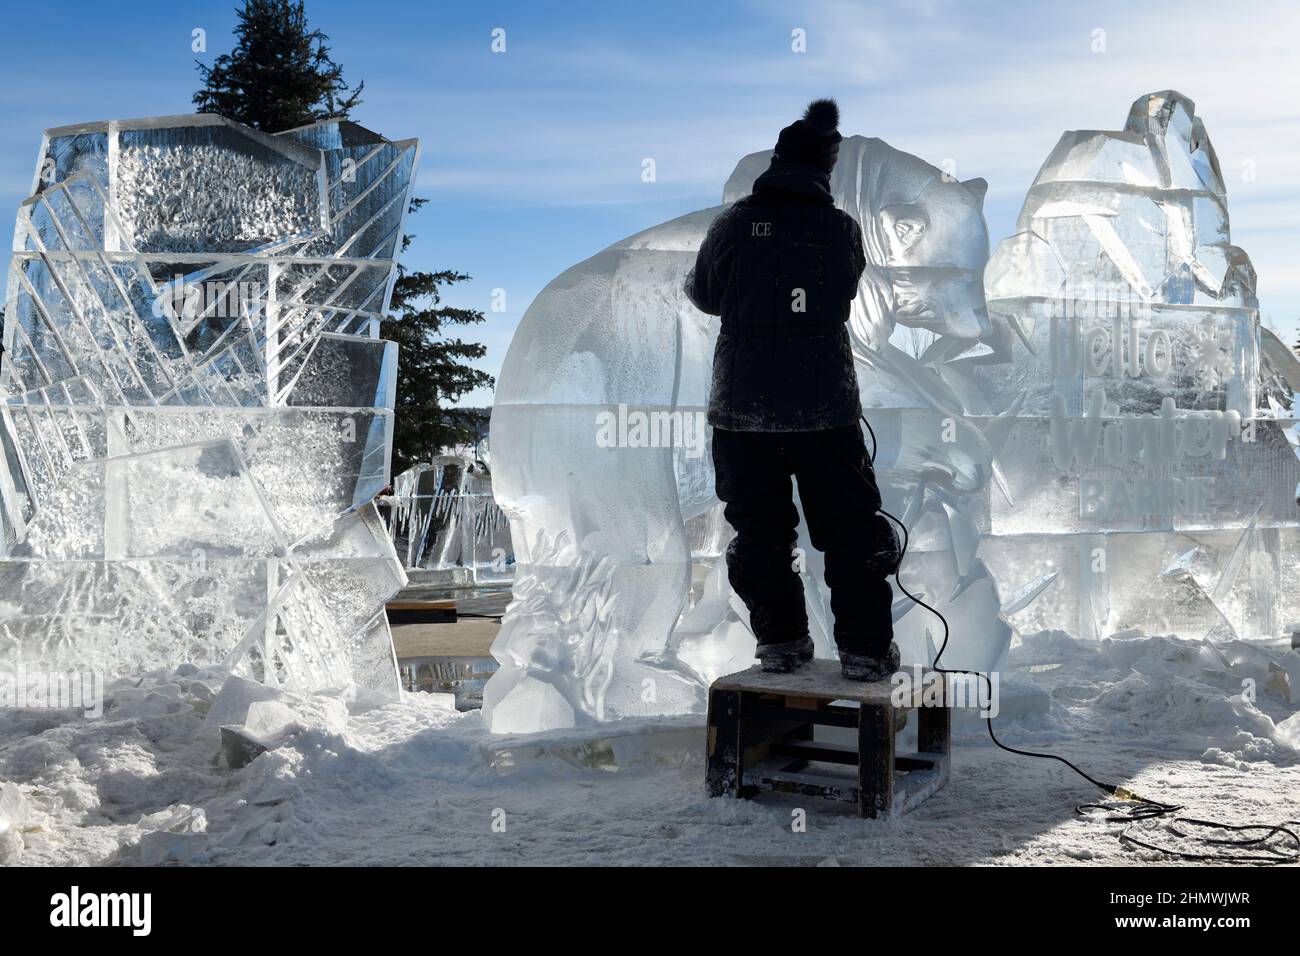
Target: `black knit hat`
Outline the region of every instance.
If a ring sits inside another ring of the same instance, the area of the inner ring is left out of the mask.
[[[838,147],[842,137],[837,129],[839,118],[838,106],[833,99],[819,99],[810,103],[801,119],[781,130],[772,159],[773,163],[798,163],[816,166],[829,174],[833,168],[838,155]]]

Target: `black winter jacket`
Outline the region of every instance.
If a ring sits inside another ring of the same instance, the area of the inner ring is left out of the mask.
[[[713,222],[684,286],[689,299],[704,313],[721,316],[721,330],[715,350],[708,420],[714,427],[738,431],[812,431],[854,424],[862,411],[846,322],[866,262],[861,231],[854,219],[833,205],[828,175],[815,167],[795,164],[775,164],[756,180],[753,193],[724,210]]]

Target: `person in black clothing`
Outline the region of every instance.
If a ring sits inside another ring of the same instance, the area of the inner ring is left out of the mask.
[[[792,500],[791,475],[796,480],[812,545],[823,552],[843,674],[858,680],[879,680],[898,669],[898,650],[892,639],[892,592],[887,579],[900,561],[898,536],[880,513],[881,499],[863,437],[858,385],[846,322],[866,260],[858,222],[834,206],[829,180],[839,149],[838,108],[832,99],[811,103],[802,118],[781,131],[769,169],[756,179],[752,194],[734,203],[714,220],[685,284],[686,295],[704,313],[721,316],[708,410],[718,497],[725,503],[724,515],[736,532],[726,556],[731,585],[748,607],[763,670],[787,672],[813,657],[801,582],[793,562],[799,514]]]

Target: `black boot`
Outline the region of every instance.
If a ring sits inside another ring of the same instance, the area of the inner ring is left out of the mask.
[[[779,673],[790,673],[801,664],[812,660],[814,655],[814,647],[810,636],[804,635],[800,640],[771,644],[759,644],[756,649],[756,655],[764,672]]]
[[[882,658],[840,651],[839,656],[841,661],[843,676],[851,680],[875,682],[887,679],[900,669],[900,654],[897,644],[892,641]]]

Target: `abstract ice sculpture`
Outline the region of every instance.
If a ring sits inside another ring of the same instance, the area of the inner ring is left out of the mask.
[[[835,201],[862,224],[869,262],[849,319],[863,403],[878,439],[876,465],[886,509],[903,518],[912,535],[902,574],[913,589],[957,623],[943,661],[951,668],[998,669],[1016,630],[1060,629],[1087,639],[1135,629],[1220,640],[1277,636],[1283,622],[1300,618],[1297,426],[1289,417],[1300,382],[1300,362],[1259,322],[1250,259],[1230,243],[1225,193],[1217,159],[1190,99],[1166,91],[1138,99],[1122,132],[1067,132],[1030,189],[1016,232],[989,259],[981,179],[963,183],[875,139],[845,138],[831,183]],[[662,224],[615,244],[553,280],[527,311],[505,361],[493,409],[494,491],[509,517],[518,564],[513,600],[492,651],[502,665],[484,690],[485,713],[493,732],[542,730],[629,715],[698,712],[709,680],[752,663],[753,639],[718,558],[730,536],[715,498],[703,415],[718,324],[686,302],[680,286],[718,206]],[[893,620],[905,662],[932,662],[941,632],[937,619],[900,597]],[[804,588],[818,655],[832,651],[820,562],[801,527]],[[768,151],[743,158],[723,191],[726,203],[745,195],[771,157]]]
[[[393,478],[393,493],[384,502],[391,508],[389,524],[395,548],[407,568],[435,571],[442,580],[480,585],[508,584],[513,576],[514,560],[510,544],[508,521],[493,496],[489,464],[481,457],[487,454],[484,441],[472,457],[465,453],[437,455],[429,462],[414,465]]]
[[[110,676],[185,662],[221,666],[270,684],[306,690],[356,684],[391,696],[399,688],[384,603],[406,580],[372,499],[388,484],[397,348],[377,337],[395,277],[395,257],[418,153],[416,141],[391,142],[349,121],[328,121],[271,136],[215,116],[191,115],[50,129],[42,141],[32,196],[19,209],[8,283],[0,380],[0,663],[59,670],[96,668]]]
[[[1295,585],[1300,518],[1296,503],[1298,429],[1291,417],[1300,371],[1296,358],[1259,320],[1253,268],[1245,252],[1231,244],[1225,184],[1209,135],[1190,98],[1167,90],[1136,99],[1123,130],[1065,132],[1030,187],[1014,234],[998,245],[984,280],[994,334],[987,339],[990,353],[957,363],[983,401],[997,411],[1015,403],[1018,418],[1002,437],[999,459],[1005,480],[984,502],[987,526],[984,554],[999,578],[1014,568],[1036,567],[1061,577],[1051,591],[1012,618],[1021,629],[1059,628],[1088,639],[1132,629],[1219,640],[1276,638],[1300,608]]]

